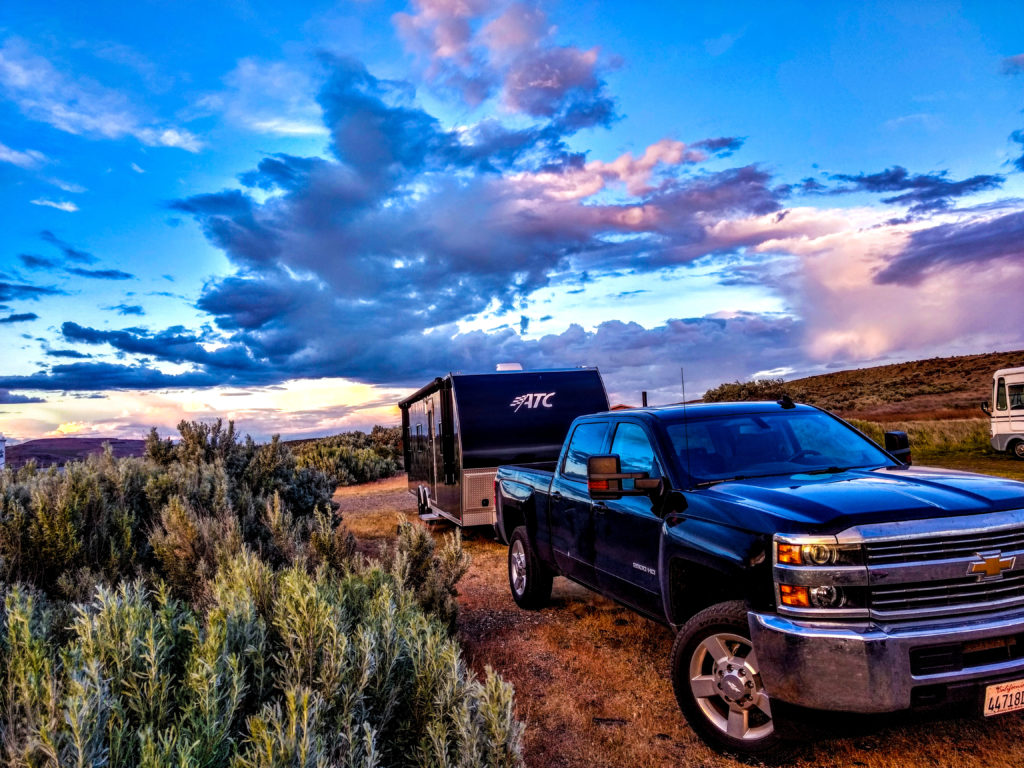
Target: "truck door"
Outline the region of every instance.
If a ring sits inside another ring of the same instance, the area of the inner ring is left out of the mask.
[[[597,501],[593,504],[596,535],[595,569],[599,587],[607,593],[644,611],[658,613],[661,602],[659,580],[657,571],[662,521],[653,509],[653,501],[647,496],[625,496],[617,500]],[[621,472],[647,472],[652,477],[663,477],[662,470],[649,436],[640,423],[624,421],[616,425],[609,453],[620,456]],[[634,481],[624,481],[626,488]]]
[[[549,516],[553,550],[557,564],[562,573],[589,585],[596,586],[594,575],[595,535],[591,501],[587,485],[587,459],[592,455],[600,454],[605,444],[608,428],[608,422],[583,422],[575,427],[552,481],[549,504]]]

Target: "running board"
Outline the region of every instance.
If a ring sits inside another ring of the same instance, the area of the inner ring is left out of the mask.
[[[441,515],[432,511],[424,514],[419,514],[419,519],[424,522],[433,522],[444,519]]]

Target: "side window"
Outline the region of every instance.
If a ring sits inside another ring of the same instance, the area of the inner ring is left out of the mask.
[[[1005,378],[999,377],[997,384],[996,410],[1003,411],[1007,410],[1007,396]]]
[[[562,469],[564,476],[579,480],[586,480],[587,472],[587,459],[592,455],[599,454],[603,446],[608,427],[607,423],[601,422],[579,424],[574,431],[567,449]]]
[[[1024,409],[1024,385],[1020,384],[1012,384],[1008,386],[1008,394],[1009,406],[1011,410],[1020,410]]]
[[[645,432],[639,425],[626,422],[617,427],[610,452],[619,455],[621,462],[621,472],[647,472],[651,477],[656,478],[661,476],[652,446]],[[627,481],[630,485],[633,481]]]

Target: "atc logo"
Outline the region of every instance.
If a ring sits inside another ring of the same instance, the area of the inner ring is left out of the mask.
[[[555,395],[555,391],[548,393],[533,393],[521,395],[514,398],[510,405],[516,413],[523,407],[530,409],[541,408],[539,407],[549,408],[553,407],[551,400]]]

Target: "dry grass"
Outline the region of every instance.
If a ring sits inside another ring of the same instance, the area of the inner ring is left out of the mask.
[[[515,685],[518,716],[526,721],[526,762],[532,768],[614,768],[668,766],[683,768],[737,766],[736,762],[709,751],[690,731],[677,708],[667,674],[672,632],[562,578],[556,579],[551,606],[539,612],[520,611],[510,597],[506,573],[506,548],[479,531],[466,531],[465,548],[474,558],[469,572],[460,583],[458,632],[468,660],[478,672],[489,665]],[[960,719],[905,721],[839,716],[840,729],[820,730],[795,764],[800,768],[900,768],[907,765],[958,768],[1018,768],[1024,761],[1024,717],[1011,715],[992,720]],[[415,501],[406,491],[403,477],[343,490],[336,497],[347,525],[355,532],[364,551],[374,552],[394,537],[397,514],[415,518]],[[1016,470],[1014,462],[974,458],[975,462],[997,461],[998,469]],[[991,467],[974,464],[961,468],[991,472]]]

